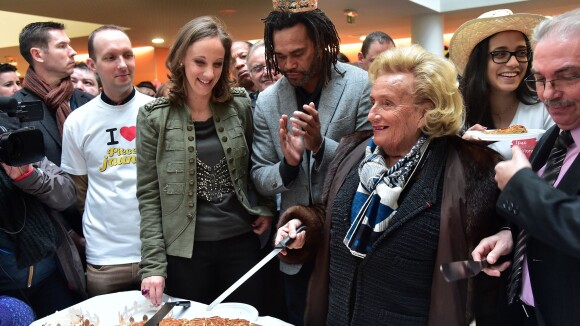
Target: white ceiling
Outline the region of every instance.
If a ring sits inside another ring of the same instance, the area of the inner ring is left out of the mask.
[[[114,24],[125,27],[135,47],[152,45],[150,40],[155,37],[163,37],[166,41],[163,47],[169,47],[179,28],[192,18],[203,15],[216,15],[224,21],[233,38],[249,40],[262,38],[263,26],[261,19],[267,16],[272,6],[270,0],[61,0],[54,1],[39,0],[0,0],[0,21],[2,21],[2,32],[0,36],[0,61],[6,61],[5,57],[13,57],[21,61],[17,46],[9,46],[16,41],[21,27],[30,21],[51,20],[64,22],[73,46],[78,53],[86,53],[87,34],[98,26],[105,24]],[[331,19],[335,24],[343,43],[360,43],[359,37],[375,30],[385,31],[394,38],[409,38],[411,34],[411,24],[413,17],[442,11],[445,33],[451,33],[467,20],[474,18],[486,11],[502,8],[508,8],[515,12],[525,12],[549,15],[554,15],[580,7],[580,0],[383,0],[319,0],[319,6]],[[347,24],[344,14],[345,9],[355,9],[358,13],[354,24]],[[9,12],[23,14],[10,21],[5,18],[4,12]],[[231,14],[223,10],[235,10]],[[457,6],[468,9],[456,10]]]

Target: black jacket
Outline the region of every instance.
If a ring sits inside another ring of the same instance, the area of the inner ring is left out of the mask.
[[[499,213],[526,230],[530,235],[527,246],[527,259],[539,325],[572,325],[580,322],[580,180],[580,156],[578,156],[555,189],[541,178],[536,173],[545,163],[560,131],[559,127],[553,126],[544,136],[537,145],[530,159],[533,169],[523,169],[517,172],[506,185],[496,205]]]

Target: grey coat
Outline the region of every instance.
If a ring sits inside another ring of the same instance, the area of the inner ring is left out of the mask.
[[[62,223],[62,217],[60,212],[73,204],[76,199],[76,192],[74,183],[70,177],[56,165],[45,157],[43,160],[35,164],[35,168],[32,174],[20,181],[14,181],[14,184],[26,193],[35,196],[47,209],[54,219],[55,226],[61,234],[61,242],[57,248],[56,253],[61,269],[67,281],[68,287],[79,295],[83,299],[88,298],[86,292],[86,282],[83,267],[80,256],[76,247],[68,232],[64,227]]]
[[[370,93],[371,85],[368,80],[367,72],[351,65],[337,63],[338,70],[345,73],[342,76],[333,70],[332,77],[328,84],[323,87],[318,109],[321,126],[321,132],[325,142],[323,157],[320,164],[316,165],[313,157],[306,157],[312,153],[305,151],[297,178],[286,187],[283,183],[279,170],[280,164],[284,158],[279,141],[279,120],[284,113],[291,117],[298,107],[296,100],[295,89],[285,77],[280,80],[259,95],[254,113],[254,136],[251,177],[258,191],[264,195],[271,196],[281,192],[281,212],[294,205],[308,205],[322,202],[322,191],[328,167],[334,157],[334,153],[341,138],[356,131],[370,129],[370,124],[367,117],[371,107],[370,100]],[[282,267],[282,271],[291,274],[298,272],[297,268]]]
[[[279,128],[278,128],[280,117],[285,114],[291,117],[298,107],[293,86],[284,77],[259,95],[254,114],[254,139],[252,159],[253,165],[251,175],[259,192],[269,196],[282,192],[281,212],[293,205],[299,204],[308,205],[310,195],[313,203],[320,203],[322,199],[322,190],[324,178],[329,164],[341,138],[357,130],[371,129],[367,117],[371,105],[369,100],[371,87],[366,71],[350,65],[337,63],[337,67],[340,71],[344,71],[344,77],[333,71],[332,78],[328,84],[322,88],[322,92],[318,109],[322,135],[325,139],[324,152],[322,161],[318,166],[314,166],[314,158],[307,159],[305,151],[298,176],[287,188],[283,185],[279,170],[280,163],[284,158],[280,145]]]

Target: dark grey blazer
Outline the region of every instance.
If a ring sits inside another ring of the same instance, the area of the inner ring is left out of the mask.
[[[44,117],[43,120],[37,121],[20,123],[17,118],[8,117],[6,113],[0,111],[0,124],[11,130],[15,130],[24,127],[33,127],[41,131],[44,138],[45,151],[47,159],[60,167],[62,146],[61,145],[61,139],[56,122],[55,114],[51,112],[43,102]],[[94,96],[75,89],[71,98],[72,109],[75,109],[91,100]],[[34,93],[29,90],[23,88],[12,96],[20,102],[42,100]]]
[[[526,229],[530,236],[527,247],[527,258],[539,325],[572,325],[580,322],[580,168],[580,156],[577,157],[558,185],[556,189],[549,185],[535,173],[545,164],[560,130],[555,126],[548,130],[537,145],[530,159],[533,168],[518,171],[507,184],[499,197],[496,207],[498,211],[510,221]]]

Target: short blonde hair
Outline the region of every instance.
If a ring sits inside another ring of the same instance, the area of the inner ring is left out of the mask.
[[[414,77],[414,88],[412,92],[415,98],[415,103],[430,102],[434,107],[425,113],[425,125],[422,131],[430,137],[439,137],[457,134],[464,124],[464,109],[463,100],[458,88],[457,71],[454,65],[446,59],[428,52],[418,45],[394,48],[384,52],[374,60],[369,69],[369,78],[373,83],[379,77],[388,73],[411,73]]]

